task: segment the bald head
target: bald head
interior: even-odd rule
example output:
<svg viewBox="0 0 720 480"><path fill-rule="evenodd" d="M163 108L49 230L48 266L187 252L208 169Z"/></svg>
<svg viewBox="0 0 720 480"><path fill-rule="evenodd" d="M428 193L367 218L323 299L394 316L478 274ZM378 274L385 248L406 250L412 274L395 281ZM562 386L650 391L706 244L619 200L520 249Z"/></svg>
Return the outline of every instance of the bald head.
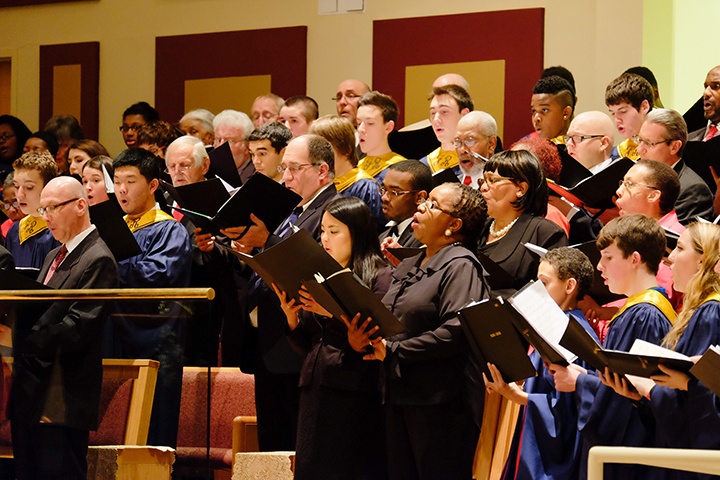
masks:
<svg viewBox="0 0 720 480"><path fill-rule="evenodd" d="M91 226L89 214L87 195L85 190L81 183L72 177L56 177L46 184L41 193L40 206L44 211L43 216L54 238L61 243L65 244L74 238L80 233Z"/></svg>
<svg viewBox="0 0 720 480"><path fill-rule="evenodd" d="M568 141L568 153L589 169L609 158L613 147L614 127L613 123L607 114L599 111L589 111L578 114L571 122L566 135L573 138Z"/></svg>
<svg viewBox="0 0 720 480"><path fill-rule="evenodd" d="M353 126L357 126L356 118L358 105L359 100L361 96L370 91L369 85L359 80L353 79L349 79L340 83L335 96L337 112L339 116L346 118L352 122Z"/></svg>
<svg viewBox="0 0 720 480"><path fill-rule="evenodd" d="M442 75L435 79L432 85L433 88L440 87L453 84L460 86L467 91L471 90L470 89L470 85L468 81L462 76L458 74L452 73L448 73Z"/></svg>

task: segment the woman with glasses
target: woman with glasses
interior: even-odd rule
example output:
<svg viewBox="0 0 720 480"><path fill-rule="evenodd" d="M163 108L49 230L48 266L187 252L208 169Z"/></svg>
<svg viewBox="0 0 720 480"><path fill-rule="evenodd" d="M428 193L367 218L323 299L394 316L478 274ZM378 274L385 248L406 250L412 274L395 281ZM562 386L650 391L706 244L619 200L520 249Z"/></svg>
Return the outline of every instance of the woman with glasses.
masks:
<svg viewBox="0 0 720 480"><path fill-rule="evenodd" d="M15 223L19 221L27 215L19 208L19 203L16 196L16 189L13 182L14 175L11 171L6 178L3 184L2 196L3 198L3 212L6 216L7 220L3 222L0 228L2 235L3 243L8 234L10 227Z"/></svg>
<svg viewBox="0 0 720 480"><path fill-rule="evenodd" d="M489 282L494 292L501 295L508 295L519 289L531 280L536 278L540 259L538 255L530 251L524 244L530 243L546 249L567 246L568 242L564 231L558 226L543 218L547 210L548 198L548 188L540 163L533 154L525 150L502 152L492 157L485 165L483 182L480 190L487 203L488 221L480 236L478 247L479 257L487 263L486 268L491 271L495 269L491 262L502 268L508 275L502 277L491 274Z"/></svg>
<svg viewBox="0 0 720 480"><path fill-rule="evenodd" d="M479 430L481 400L484 390L479 375L470 375L478 368L468 361L471 357L456 313L471 302L487 299L489 291L483 280L482 268L473 251L479 234L486 220L485 203L479 191L458 183L445 183L431 191L428 199L419 204L412 223L415 237L427 247L422 253L404 260L393 270L392 284L382 301L406 327L406 333L385 339L381 338L369 339L374 330L365 331L359 316L347 321L352 347L359 352L364 352L366 361L381 361L384 369L386 436L388 470L390 479L420 478L467 479L472 477L473 458Z"/></svg>
<svg viewBox="0 0 720 480"><path fill-rule="evenodd" d="M26 125L19 118L9 115L0 115L0 178L4 178L13 168L11 164L23 154L23 148L26 142L32 133Z"/></svg>
<svg viewBox="0 0 720 480"><path fill-rule="evenodd" d="M381 480L386 477L384 444L382 440L383 425L380 392L378 388L379 363L362 361L366 341L361 352L355 352L348 342L348 331L341 319L335 318L313 300L306 290L299 291L303 302L286 301L286 295L274 287L287 318L291 343L305 356L300 376L300 394L297 433L295 478L299 480L329 478ZM390 268L380 254L379 241L372 223L369 210L363 201L354 197L335 199L325 207L321 223L321 243L325 250L344 268L348 268L381 299L386 292L391 278Z"/></svg>

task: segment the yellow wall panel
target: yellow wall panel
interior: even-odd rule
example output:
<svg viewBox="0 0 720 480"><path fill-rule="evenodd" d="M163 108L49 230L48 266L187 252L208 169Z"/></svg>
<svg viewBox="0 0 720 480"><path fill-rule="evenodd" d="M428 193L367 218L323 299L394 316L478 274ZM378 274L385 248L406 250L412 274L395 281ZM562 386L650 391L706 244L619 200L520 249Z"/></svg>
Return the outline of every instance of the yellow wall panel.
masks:
<svg viewBox="0 0 720 480"><path fill-rule="evenodd" d="M69 114L75 116L81 123L81 78L82 72L81 65L58 65L53 68L53 115L62 114Z"/></svg>
<svg viewBox="0 0 720 480"><path fill-rule="evenodd" d="M228 77L185 81L185 111L200 108L205 108L216 114L225 109L231 109L241 111L249 115L255 97L271 92L271 75L258 75L254 76Z"/></svg>

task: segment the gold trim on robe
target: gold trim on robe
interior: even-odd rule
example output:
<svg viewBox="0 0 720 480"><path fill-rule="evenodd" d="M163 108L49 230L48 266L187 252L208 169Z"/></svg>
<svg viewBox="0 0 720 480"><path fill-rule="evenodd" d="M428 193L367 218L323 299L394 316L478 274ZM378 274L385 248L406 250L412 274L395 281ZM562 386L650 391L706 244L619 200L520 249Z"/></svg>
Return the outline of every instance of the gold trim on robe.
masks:
<svg viewBox="0 0 720 480"><path fill-rule="evenodd" d="M124 218L129 228L133 233L141 229L150 225L164 221L178 221L160 209L151 209L138 218L131 219L126 215Z"/></svg>
<svg viewBox="0 0 720 480"><path fill-rule="evenodd" d="M640 157L637 151L638 145L631 139L627 139L617 145L618 153L621 158L626 157L636 162Z"/></svg>
<svg viewBox="0 0 720 480"><path fill-rule="evenodd" d="M42 217L36 217L29 215L20 220L19 229L19 236L20 244L24 243L28 239L46 230L49 227Z"/></svg>
<svg viewBox="0 0 720 480"><path fill-rule="evenodd" d="M671 304L666 296L657 290L653 289L649 289L638 293L629 297L623 306L612 318L609 323L611 323L627 309L635 305L642 303L647 303L655 306L667 317L672 325L676 319L677 315Z"/></svg>
<svg viewBox="0 0 720 480"><path fill-rule="evenodd" d="M406 158L392 151L379 156L367 156L360 160L358 167L371 177L375 177L390 166L401 161L406 160Z"/></svg>
<svg viewBox="0 0 720 480"><path fill-rule="evenodd" d="M455 150L445 151L440 147L427 155L428 165L433 173L449 168L453 168L459 164L459 160Z"/></svg>
<svg viewBox="0 0 720 480"><path fill-rule="evenodd" d="M341 176L334 179L334 183L336 187L337 192L340 193L342 192L359 180L367 178L369 179L373 178L364 171L355 166L354 168L349 171Z"/></svg>

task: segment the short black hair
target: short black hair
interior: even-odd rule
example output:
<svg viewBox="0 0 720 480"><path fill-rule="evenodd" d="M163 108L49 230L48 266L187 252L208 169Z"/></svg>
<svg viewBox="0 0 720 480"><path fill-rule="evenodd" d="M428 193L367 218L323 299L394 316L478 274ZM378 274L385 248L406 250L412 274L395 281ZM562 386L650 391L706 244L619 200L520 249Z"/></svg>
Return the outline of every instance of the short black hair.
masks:
<svg viewBox="0 0 720 480"><path fill-rule="evenodd" d="M18 158L23 154L22 149L28 138L32 135L32 131L25 125L23 121L16 117L7 114L5 115L0 115L0 125L9 125L16 137L17 151L16 157L12 159Z"/></svg>
<svg viewBox="0 0 720 480"><path fill-rule="evenodd" d="M570 70L563 66L558 65L545 68L541 74L541 78L553 76L558 76L564 79L569 83L572 88L573 94L576 94L576 89L574 76Z"/></svg>
<svg viewBox="0 0 720 480"><path fill-rule="evenodd" d="M123 119L130 115L140 115L144 118L147 123L158 121L160 118L159 113L147 102L142 101L132 105L125 110L122 117Z"/></svg>
<svg viewBox="0 0 720 480"><path fill-rule="evenodd" d="M532 215L544 217L547 211L549 191L545 177L540 162L534 154L526 150L508 150L499 153L490 158L484 168L485 172L496 172L501 176L509 178L515 183L524 182L529 185L525 194L511 203L516 210Z"/></svg>
<svg viewBox="0 0 720 480"><path fill-rule="evenodd" d="M47 122L44 130L50 133L56 137L58 141L69 140L81 140L85 138L85 134L79 121L74 115L58 115L50 118Z"/></svg>
<svg viewBox="0 0 720 480"><path fill-rule="evenodd" d="M28 139L33 138L38 138L44 141L46 144L50 153L54 157L56 156L59 148L58 140L56 136L48 131L39 131L32 134Z"/></svg>
<svg viewBox="0 0 720 480"><path fill-rule="evenodd" d="M658 83L656 78L653 73L649 68L642 66L636 66L627 69L624 73L634 74L640 76L646 80L653 88L658 88Z"/></svg>
<svg viewBox="0 0 720 480"><path fill-rule="evenodd" d="M272 147L278 153L287 146L287 145L292 138L292 131L284 125L278 122L268 122L254 129L250 134L247 140L248 142L253 141L269 140Z"/></svg>
<svg viewBox="0 0 720 480"><path fill-rule="evenodd" d="M536 83L533 89L533 94L549 94L556 95L563 107L568 106L574 109L574 105L575 89L567 80L557 75L540 78Z"/></svg>
<svg viewBox="0 0 720 480"><path fill-rule="evenodd" d="M159 179L161 173L159 164L155 155L149 151L139 148L134 149L127 149L121 152L115 159L113 163L113 168L116 172L118 168L130 166L137 167L140 173L149 183L154 179Z"/></svg>
<svg viewBox="0 0 720 480"><path fill-rule="evenodd" d="M428 166L417 160L411 159L392 164L388 169L389 170L410 174L412 178L411 185L412 190L417 191L424 191L428 193L432 190L432 172Z"/></svg>
<svg viewBox="0 0 720 480"><path fill-rule="evenodd" d="M665 215L675 208L675 203L679 195L681 187L679 177L676 171L671 167L661 162L650 160L639 159L635 165L644 167L647 171L646 180L652 187L657 188L660 192L660 198L659 205L661 214Z"/></svg>

